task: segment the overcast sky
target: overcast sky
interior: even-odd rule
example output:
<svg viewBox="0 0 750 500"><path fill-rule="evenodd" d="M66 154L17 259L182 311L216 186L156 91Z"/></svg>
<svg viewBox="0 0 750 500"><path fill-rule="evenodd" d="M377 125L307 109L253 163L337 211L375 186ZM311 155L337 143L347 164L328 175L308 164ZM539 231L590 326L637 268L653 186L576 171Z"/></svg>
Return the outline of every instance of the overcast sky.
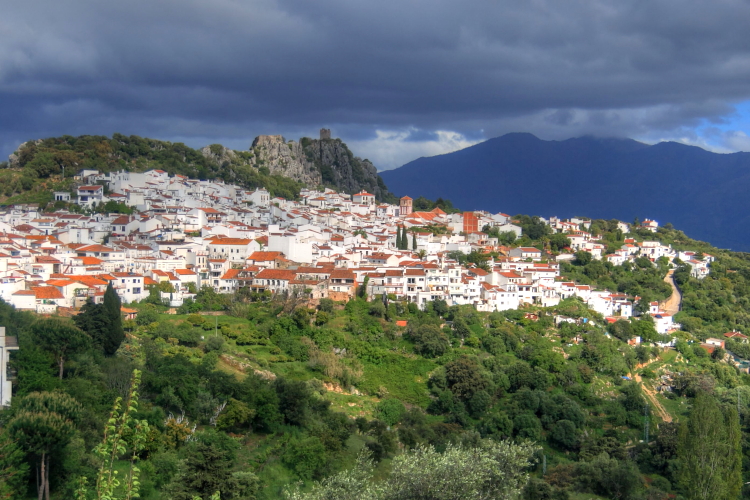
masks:
<svg viewBox="0 0 750 500"><path fill-rule="evenodd" d="M0 21L0 155L4 158L25 140L62 135L125 133L183 142L195 147L218 142L237 149L247 149L256 134L283 134L287 139L314 136L323 125L348 143L356 155L372 159L380 169L393 168L418 157L444 153L509 132L531 132L545 139L563 139L588 134L629 137L649 142L676 140L724 152L750 149L750 3L739 0L526 0L369 0L215 0L198 2L187 0L26 0L4 3Z"/></svg>

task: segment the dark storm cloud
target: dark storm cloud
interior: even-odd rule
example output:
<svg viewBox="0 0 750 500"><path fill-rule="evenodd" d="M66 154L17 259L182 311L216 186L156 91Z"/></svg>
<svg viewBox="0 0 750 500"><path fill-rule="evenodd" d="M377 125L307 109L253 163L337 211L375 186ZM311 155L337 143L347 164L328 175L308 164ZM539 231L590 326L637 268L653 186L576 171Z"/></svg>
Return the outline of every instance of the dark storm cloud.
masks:
<svg viewBox="0 0 750 500"><path fill-rule="evenodd" d="M110 2L98 0L30 1L5 4L0 25L0 147L6 155L19 141L46 135L120 132L186 140L195 145L199 139L245 144L259 133L313 134L320 125L329 125L343 137L359 141L378 138L377 130L413 130L404 141L434 141L440 129L488 136L513 130L527 130L554 138L589 133L642 136L681 132L688 135L704 120L719 122L735 103L750 98L750 37L746 36L750 7L745 1L582 1L536 0L528 2L423 0L366 2L349 0L147 1Z"/></svg>

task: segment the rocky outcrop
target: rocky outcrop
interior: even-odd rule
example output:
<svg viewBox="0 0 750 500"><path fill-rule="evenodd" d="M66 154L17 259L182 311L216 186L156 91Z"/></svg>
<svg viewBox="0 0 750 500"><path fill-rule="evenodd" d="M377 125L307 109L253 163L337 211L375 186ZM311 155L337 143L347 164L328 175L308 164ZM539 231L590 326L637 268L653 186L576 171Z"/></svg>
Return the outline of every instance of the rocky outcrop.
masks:
<svg viewBox="0 0 750 500"><path fill-rule="evenodd" d="M257 137L253 142L251 150L256 160L255 165L259 168L266 167L271 174L282 175L304 183L308 186L313 187L320 185L322 181L320 170L315 168L314 164L307 159L301 145L294 141L286 141L281 135L263 135Z"/></svg>
<svg viewBox="0 0 750 500"><path fill-rule="evenodd" d="M230 164L237 161L238 156L234 151L219 144L214 144L203 147L200 151L203 156L219 165Z"/></svg>
<svg viewBox="0 0 750 500"><path fill-rule="evenodd" d="M340 191L352 194L364 190L374 194L378 200L386 200L391 196L373 164L369 161L356 157L340 139L323 139L317 140L302 138L300 142L288 141L280 135L262 135L255 138L249 151L234 151L217 144L201 148L202 155L223 168L239 165L252 167L268 174L281 175L303 183L309 187L316 187L320 185L330 186Z"/></svg>
<svg viewBox="0 0 750 500"><path fill-rule="evenodd" d="M21 161L22 151L25 149L29 149L33 148L32 150L43 142L41 139L37 139L37 140L25 142L19 145L15 152L9 155L8 160L8 168L13 168L13 169L21 167Z"/></svg>
<svg viewBox="0 0 750 500"><path fill-rule="evenodd" d="M377 169L370 161L355 157L346 145L339 139L328 139L316 140L302 139L302 143L307 157L321 173L323 184L331 185L344 192L355 193L364 190L374 194L378 200L385 200L389 194L385 185L377 173Z"/></svg>

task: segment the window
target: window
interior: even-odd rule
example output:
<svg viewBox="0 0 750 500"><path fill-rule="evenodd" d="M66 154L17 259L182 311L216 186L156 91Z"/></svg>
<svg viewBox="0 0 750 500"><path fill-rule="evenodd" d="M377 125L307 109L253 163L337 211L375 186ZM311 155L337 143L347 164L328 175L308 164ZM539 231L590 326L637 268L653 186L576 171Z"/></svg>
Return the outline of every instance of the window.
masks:
<svg viewBox="0 0 750 500"><path fill-rule="evenodd" d="M140 294L141 292L141 288L133 288L132 291L132 293L136 294Z"/></svg>

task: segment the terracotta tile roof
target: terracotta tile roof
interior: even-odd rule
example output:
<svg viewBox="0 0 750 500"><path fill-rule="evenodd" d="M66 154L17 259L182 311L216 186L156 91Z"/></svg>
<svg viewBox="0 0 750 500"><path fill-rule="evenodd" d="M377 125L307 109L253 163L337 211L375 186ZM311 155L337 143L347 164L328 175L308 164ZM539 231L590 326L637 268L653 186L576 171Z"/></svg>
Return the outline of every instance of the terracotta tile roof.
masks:
<svg viewBox="0 0 750 500"><path fill-rule="evenodd" d="M62 287L76 284L76 282L71 280L65 279L51 279L46 282L46 283L51 286Z"/></svg>
<svg viewBox="0 0 750 500"><path fill-rule="evenodd" d="M115 250L111 248L101 245L90 245L78 248L77 251L82 252L114 252Z"/></svg>
<svg viewBox="0 0 750 500"><path fill-rule="evenodd" d="M260 251L256 251L251 254L248 258L248 260L259 261L272 261L283 257L282 252Z"/></svg>
<svg viewBox="0 0 750 500"><path fill-rule="evenodd" d="M96 265L100 264L104 262L103 260L95 257L78 257L74 259L81 261L80 262L84 265Z"/></svg>
<svg viewBox="0 0 750 500"><path fill-rule="evenodd" d="M271 269L264 269L258 273L255 277L257 279L265 279L288 280L292 280L296 278L296 272L291 270Z"/></svg>
<svg viewBox="0 0 750 500"><path fill-rule="evenodd" d="M81 276L68 276L67 278L76 282L81 283L90 287L105 286L109 283L103 279L98 278L93 276L79 275Z"/></svg>
<svg viewBox="0 0 750 500"><path fill-rule="evenodd" d="M39 263L55 264L59 264L62 262L57 259L53 257L49 256L37 256L36 258L36 262Z"/></svg>
<svg viewBox="0 0 750 500"><path fill-rule="evenodd" d="M330 278L333 279L349 279L353 280L356 279L354 272L350 270L337 269L332 271Z"/></svg>
<svg viewBox="0 0 750 500"><path fill-rule="evenodd" d="M249 239L239 238L223 238L219 237L212 240L208 245L248 245L253 241Z"/></svg>
<svg viewBox="0 0 750 500"><path fill-rule="evenodd" d="M232 279L236 279L238 275L241 271L240 269L230 269L220 278L226 280Z"/></svg>
<svg viewBox="0 0 750 500"><path fill-rule="evenodd" d="M42 286L38 287L31 287L37 299L64 299L63 295L57 287L51 286Z"/></svg>

